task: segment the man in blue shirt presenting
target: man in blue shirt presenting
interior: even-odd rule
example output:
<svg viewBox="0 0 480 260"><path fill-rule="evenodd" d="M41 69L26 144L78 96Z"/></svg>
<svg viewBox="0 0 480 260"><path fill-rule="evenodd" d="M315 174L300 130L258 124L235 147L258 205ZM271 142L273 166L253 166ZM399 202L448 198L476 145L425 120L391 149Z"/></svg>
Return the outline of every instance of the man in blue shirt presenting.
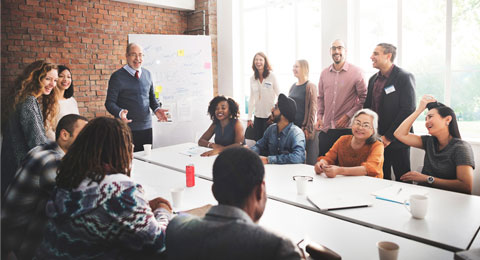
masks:
<svg viewBox="0 0 480 260"><path fill-rule="evenodd" d="M153 82L149 71L141 67L143 60L143 52L142 47L135 43L131 43L127 45L126 53L127 65L116 71L110 77L105 105L107 111L115 117L119 118L127 122L132 132L134 148L135 151L143 151L143 144L152 144L152 123L150 113L150 107L160 121L166 121L165 109L160 109L161 105L155 98Z"/></svg>
<svg viewBox="0 0 480 260"><path fill-rule="evenodd" d="M278 100L278 102L272 110L272 115L275 123L268 127L263 136L251 149L259 155L264 164L287 164L304 163L306 155L305 152L305 136L302 130L293 124L296 112L296 104L294 100L280 93Z"/></svg>

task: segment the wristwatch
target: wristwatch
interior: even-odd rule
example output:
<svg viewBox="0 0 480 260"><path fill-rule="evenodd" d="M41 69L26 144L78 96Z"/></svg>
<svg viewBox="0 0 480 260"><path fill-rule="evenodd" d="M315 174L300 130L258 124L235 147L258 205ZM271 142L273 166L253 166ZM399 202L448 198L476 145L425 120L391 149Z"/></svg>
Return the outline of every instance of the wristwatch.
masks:
<svg viewBox="0 0 480 260"><path fill-rule="evenodd" d="M429 176L427 179L427 183L429 184L433 184L435 180L436 179L432 176Z"/></svg>

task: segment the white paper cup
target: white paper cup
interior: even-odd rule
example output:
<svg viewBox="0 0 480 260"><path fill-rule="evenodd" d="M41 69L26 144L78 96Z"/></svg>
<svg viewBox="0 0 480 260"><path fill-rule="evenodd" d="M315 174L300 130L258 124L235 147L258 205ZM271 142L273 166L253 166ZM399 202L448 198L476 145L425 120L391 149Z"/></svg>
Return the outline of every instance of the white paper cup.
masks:
<svg viewBox="0 0 480 260"><path fill-rule="evenodd" d="M387 241L379 241L381 242L377 242L377 245L379 253L379 259L382 260L397 260L399 251L399 246L395 243Z"/></svg>
<svg viewBox="0 0 480 260"><path fill-rule="evenodd" d="M143 145L144 149L144 153L146 157L147 156L151 155L151 153L152 145L150 144L145 144Z"/></svg>
<svg viewBox="0 0 480 260"><path fill-rule="evenodd" d="M415 195L411 195L409 199L404 202L404 205L414 218L421 219L425 218L426 215L428 210L428 197L427 197L423 195L413 194ZM408 203L409 205L406 204Z"/></svg>
<svg viewBox="0 0 480 260"><path fill-rule="evenodd" d="M179 208L182 206L182 202L183 198L184 188L182 187L178 188L175 188L171 189L171 193L173 205L173 207L178 208Z"/></svg>
<svg viewBox="0 0 480 260"><path fill-rule="evenodd" d="M292 178L296 181L297 189L297 194L300 195L306 195L308 190L308 183L309 181L313 181L313 178L310 176L295 176Z"/></svg>

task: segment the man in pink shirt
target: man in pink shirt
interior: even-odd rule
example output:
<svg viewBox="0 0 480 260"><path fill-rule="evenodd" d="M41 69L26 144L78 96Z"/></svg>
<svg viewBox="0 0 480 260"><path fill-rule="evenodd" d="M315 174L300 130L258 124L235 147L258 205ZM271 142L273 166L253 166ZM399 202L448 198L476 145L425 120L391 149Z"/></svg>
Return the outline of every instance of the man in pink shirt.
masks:
<svg viewBox="0 0 480 260"><path fill-rule="evenodd" d="M316 130L320 131L319 136L319 156L325 155L340 136L344 135L351 134L350 120L354 113L362 108L367 95L367 90L362 71L360 68L346 62L346 49L343 41L337 39L331 44L330 51L333 60L333 64L323 70L321 74L318 86L318 103Z"/></svg>

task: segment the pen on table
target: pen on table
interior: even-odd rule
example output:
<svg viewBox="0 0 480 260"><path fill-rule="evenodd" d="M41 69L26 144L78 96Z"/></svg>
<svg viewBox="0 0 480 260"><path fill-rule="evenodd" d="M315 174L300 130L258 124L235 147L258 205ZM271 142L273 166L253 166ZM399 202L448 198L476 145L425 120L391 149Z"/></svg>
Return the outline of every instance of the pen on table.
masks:
<svg viewBox="0 0 480 260"><path fill-rule="evenodd" d="M398 192L395 194L398 195L402 190L402 188L399 188Z"/></svg>

